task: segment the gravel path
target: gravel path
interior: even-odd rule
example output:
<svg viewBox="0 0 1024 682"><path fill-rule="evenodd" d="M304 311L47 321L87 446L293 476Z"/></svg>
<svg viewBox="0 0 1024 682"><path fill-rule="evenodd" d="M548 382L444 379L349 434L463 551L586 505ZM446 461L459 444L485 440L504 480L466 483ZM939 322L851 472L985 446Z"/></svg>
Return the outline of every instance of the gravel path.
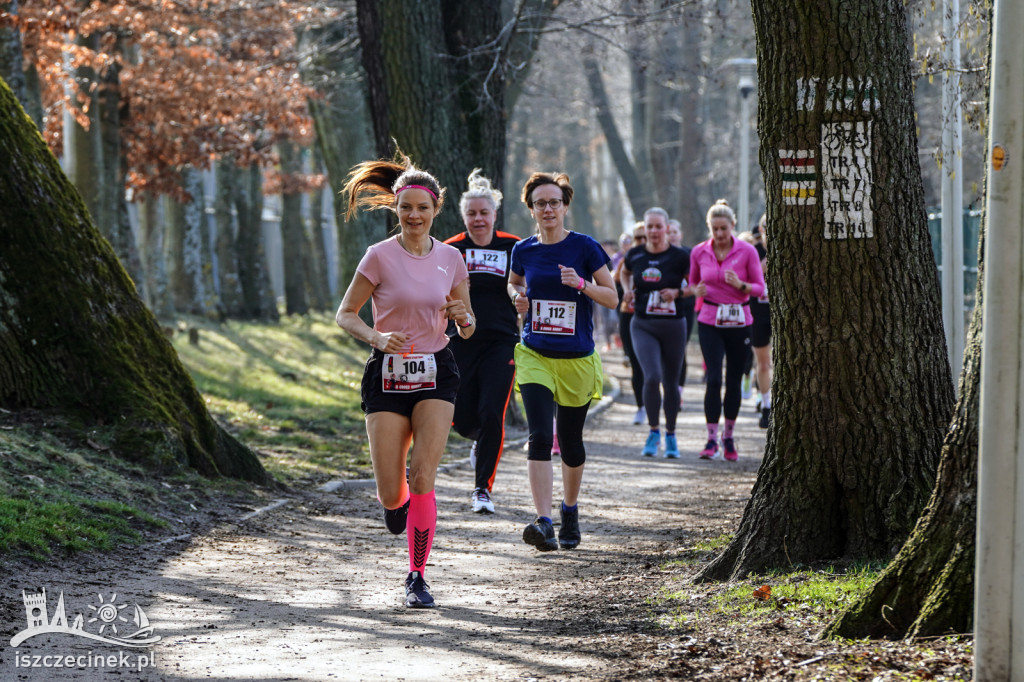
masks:
<svg viewBox="0 0 1024 682"><path fill-rule="evenodd" d="M147 680L438 680L609 679L617 676L617 659L607 656L601 641L618 635L598 627L582 632L566 607L592 604L595 618L617 606L608 600L609 584L623 579L632 566L656 564L667 553L692 539L734 530L754 478L765 440L751 408L745 403L737 430L740 463L698 461L696 454L703 444L702 385L694 380L686 389L679 429L682 460L644 459L638 455L647 429L630 423L635 410L619 355L608 355L605 369L624 380L621 399L587 425L588 462L580 502L583 541L577 550L542 554L521 542L521 531L533 519L522 448L504 453L494 491L497 514L476 516L469 511L472 472L458 467L438 477L439 524L427 572L439 609L412 612L401 607L407 556L405 536L393 537L384 530L372 488L344 488L334 493L310 492L248 520L225 522L202 536L115 553L72 557L61 566L17 567L15 574L1 575L4 645L0 650L0 680L134 679ZM78 612L94 618L100 596L128 604L119 633L135 631L130 615L134 602L142 605L161 641L145 651L155 655L154 667L142 670L23 668L7 640L25 626L21 592L46 587L51 618L59 592L63 590L69 624ZM18 649L19 656L111 654L129 650L59 634L33 636ZM691 355L691 377L700 363Z"/></svg>

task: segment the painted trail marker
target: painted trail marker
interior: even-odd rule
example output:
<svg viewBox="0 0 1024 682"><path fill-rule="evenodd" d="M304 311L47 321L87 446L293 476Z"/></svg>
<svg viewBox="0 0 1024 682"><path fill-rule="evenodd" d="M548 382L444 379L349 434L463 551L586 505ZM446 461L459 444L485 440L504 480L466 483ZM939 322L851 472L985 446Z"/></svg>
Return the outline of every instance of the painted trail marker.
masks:
<svg viewBox="0 0 1024 682"><path fill-rule="evenodd" d="M791 205L811 205L816 203L817 187L815 156L815 150L793 150L779 149L779 164L782 181L782 192L784 204Z"/></svg>

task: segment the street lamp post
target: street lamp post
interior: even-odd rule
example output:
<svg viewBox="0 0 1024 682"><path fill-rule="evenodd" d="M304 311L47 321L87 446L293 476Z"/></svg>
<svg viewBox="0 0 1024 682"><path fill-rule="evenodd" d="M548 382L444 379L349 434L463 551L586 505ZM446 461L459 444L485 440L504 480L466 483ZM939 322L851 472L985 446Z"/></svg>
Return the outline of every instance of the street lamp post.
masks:
<svg viewBox="0 0 1024 682"><path fill-rule="evenodd" d="M943 99L942 168L941 194L942 214L942 268L941 291L943 303L943 319L951 368L954 377L958 376L962 366L965 338L963 264L963 244L962 133L960 102L960 46L958 34L959 0L945 0L944 22L946 67L944 76Z"/></svg>
<svg viewBox="0 0 1024 682"><path fill-rule="evenodd" d="M752 58L734 58L726 61L723 66L737 66L739 77L737 85L741 99L740 116L740 138L738 208L737 215L738 229L742 231L750 228L749 190L750 180L750 96L755 89L754 71L756 66L756 60Z"/></svg>

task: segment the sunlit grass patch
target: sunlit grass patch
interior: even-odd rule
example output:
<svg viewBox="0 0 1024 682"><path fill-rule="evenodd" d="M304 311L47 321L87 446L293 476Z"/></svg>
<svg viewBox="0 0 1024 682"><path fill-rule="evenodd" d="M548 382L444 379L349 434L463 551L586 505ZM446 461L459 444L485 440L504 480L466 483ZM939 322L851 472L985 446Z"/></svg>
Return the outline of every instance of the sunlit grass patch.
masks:
<svg viewBox="0 0 1024 682"><path fill-rule="evenodd" d="M688 567L707 562L726 547L733 537L733 533L724 533L714 537L703 538L674 552L676 558L665 563L663 568Z"/></svg>
<svg viewBox="0 0 1024 682"><path fill-rule="evenodd" d="M761 576L753 575L743 580L728 583L688 584L680 589L665 588L657 606L662 615L660 623L669 628L696 623L705 618L725 617L731 619L744 619L752 625L774 624L783 627L816 625L831 617L868 591L884 567L883 563L855 564L842 570L831 566L816 570L802 570L788 573L776 572Z"/></svg>
<svg viewBox="0 0 1024 682"><path fill-rule="evenodd" d="M269 473L288 483L321 481L330 478L368 475L370 462L359 392L366 351L341 332L330 315L315 312L305 316L284 317L279 324L229 321L218 324L191 317L182 324L199 330L199 344L190 344L186 333L176 333L172 341L214 416L242 442L256 449Z"/></svg>
<svg viewBox="0 0 1024 682"><path fill-rule="evenodd" d="M7 427L0 432L0 456L5 460L0 474L0 554L30 556L39 560L54 552L71 552L87 550L107 550L121 543L133 545L144 540L146 531L167 526L167 522L150 512L160 505L159 482L112 455L80 448L61 442L56 435L33 425ZM172 493L163 496L185 504ZM102 435L97 433L95 438L102 441Z"/></svg>

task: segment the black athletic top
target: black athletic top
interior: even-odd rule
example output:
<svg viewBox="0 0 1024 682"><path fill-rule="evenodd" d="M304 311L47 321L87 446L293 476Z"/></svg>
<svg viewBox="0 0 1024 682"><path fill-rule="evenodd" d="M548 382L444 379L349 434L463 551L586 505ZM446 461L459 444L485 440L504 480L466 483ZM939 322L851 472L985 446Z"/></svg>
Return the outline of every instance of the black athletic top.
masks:
<svg viewBox="0 0 1024 682"><path fill-rule="evenodd" d="M518 341L519 333L517 313L508 293L507 286L509 277L512 247L520 240L517 236L496 229L488 246L477 246L465 231L445 241L461 252L469 271L471 303L478 327L469 341L489 341L502 340L514 343Z"/></svg>
<svg viewBox="0 0 1024 682"><path fill-rule="evenodd" d="M657 292L663 289L680 289L689 273L689 257L681 248L672 246L660 253L651 253L643 246L635 246L626 254L624 266L631 271L635 298L634 303L635 315L642 319L669 319L682 317L685 311L681 297L669 302L661 302Z"/></svg>

